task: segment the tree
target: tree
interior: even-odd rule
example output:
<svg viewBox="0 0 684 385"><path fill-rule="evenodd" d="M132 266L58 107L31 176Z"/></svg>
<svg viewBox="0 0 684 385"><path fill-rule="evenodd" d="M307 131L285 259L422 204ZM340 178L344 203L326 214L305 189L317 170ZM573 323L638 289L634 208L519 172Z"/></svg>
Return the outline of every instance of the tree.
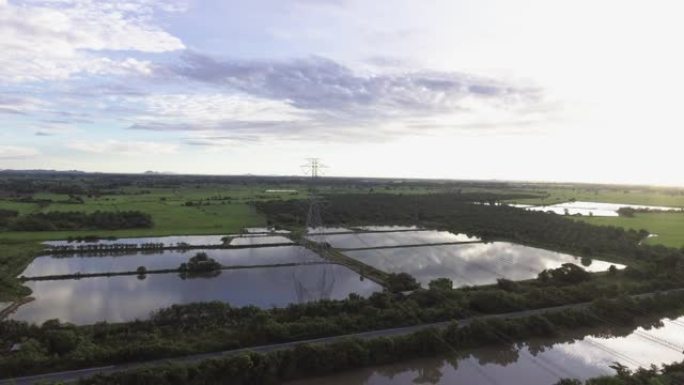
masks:
<svg viewBox="0 0 684 385"><path fill-rule="evenodd" d="M73 330L65 329L60 330L49 330L46 334L46 338L49 351L52 353L60 355L64 355L70 352L76 348L79 342L79 336Z"/></svg>
<svg viewBox="0 0 684 385"><path fill-rule="evenodd" d="M201 275L202 276L212 276L220 273L221 268L221 264L208 256L206 252L198 252L195 256L191 257L187 263L182 263L179 267L179 269L183 278Z"/></svg>
<svg viewBox="0 0 684 385"><path fill-rule="evenodd" d="M609 275L613 276L617 275L618 270L616 266L615 265L611 265L608 270L609 274Z"/></svg>
<svg viewBox="0 0 684 385"><path fill-rule="evenodd" d="M542 271L537 278L543 282L551 282L561 284L574 284L590 280L591 278L591 274L575 264L570 263L566 263L556 269L550 269Z"/></svg>
<svg viewBox="0 0 684 385"><path fill-rule="evenodd" d="M420 287L419 283L410 275L404 272L400 273L393 273L389 274L386 280L388 290L392 292L397 292L414 290Z"/></svg>
<svg viewBox="0 0 684 385"><path fill-rule="evenodd" d="M556 385L582 385L582 383L580 380L574 379L562 379L555 384Z"/></svg>
<svg viewBox="0 0 684 385"><path fill-rule="evenodd" d="M617 211L618 215L624 217L634 217L637 210L631 207L620 207Z"/></svg>
<svg viewBox="0 0 684 385"><path fill-rule="evenodd" d="M439 278L429 282L428 286L430 290L449 290L453 289L453 282L451 279L447 278Z"/></svg>

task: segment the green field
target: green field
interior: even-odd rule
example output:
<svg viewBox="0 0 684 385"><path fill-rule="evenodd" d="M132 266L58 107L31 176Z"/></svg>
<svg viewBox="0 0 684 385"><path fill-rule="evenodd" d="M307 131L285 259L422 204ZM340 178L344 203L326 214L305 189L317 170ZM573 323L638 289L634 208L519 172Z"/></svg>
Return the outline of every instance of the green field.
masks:
<svg viewBox="0 0 684 385"><path fill-rule="evenodd" d="M40 241L65 239L71 236L83 236L87 235L127 237L205 234L225 234L238 232L245 227L265 226L266 222L247 202L256 199L281 199L287 197L301 197L305 192L294 194L265 193L263 189L252 187L222 188L203 188L165 189L126 190L126 194L105 196L94 198L83 198L84 203L59 203L67 201L69 197L65 195L43 193L34 195L33 199L49 199L53 202L29 203L6 200L0 200L0 208L16 210L22 214L52 211L78 211L89 212L98 211L137 210L150 214L154 222L154 227L146 229L75 231L17 232L0 232L0 278L6 277L0 281L0 300L9 299L28 294L16 281L6 278L18 275L42 249ZM210 200L212 198L229 196L231 200ZM193 206L185 206L188 201L194 202ZM201 201L201 205L194 204Z"/></svg>
<svg viewBox="0 0 684 385"><path fill-rule="evenodd" d="M614 226L637 230L644 229L658 236L647 239L645 243L652 244L661 244L667 246L679 248L684 246L684 214L678 213L638 213L633 217L573 217L573 218L597 225Z"/></svg>
<svg viewBox="0 0 684 385"><path fill-rule="evenodd" d="M585 187L581 185L563 187L559 187L552 185L540 185L535 187L531 187L526 190L532 193L547 195L542 199L528 199L516 200L515 202L519 203L539 205L566 202L571 200L597 202L661 206L684 207L684 191L680 189L674 189L635 187L624 187L620 188L616 186L603 187L597 186L589 186Z"/></svg>

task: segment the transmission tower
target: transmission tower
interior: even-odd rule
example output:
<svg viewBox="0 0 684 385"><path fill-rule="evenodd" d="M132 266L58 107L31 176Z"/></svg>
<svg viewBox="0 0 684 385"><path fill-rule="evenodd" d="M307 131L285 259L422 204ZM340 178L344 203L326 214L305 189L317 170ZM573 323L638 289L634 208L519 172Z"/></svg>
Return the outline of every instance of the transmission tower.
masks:
<svg viewBox="0 0 684 385"><path fill-rule="evenodd" d="M305 236L314 241L311 248L319 255L326 252L327 244L325 237L321 212L322 201L318 193L318 181L322 168L327 167L322 164L318 158L309 158L303 167L307 175L311 176L309 183L309 206L307 214ZM322 271L320 276L313 282L310 276L304 276L305 272L301 271L294 276L295 289L300 303L311 301L330 298L335 282L335 278L334 273L329 265L322 265ZM303 281L310 282L306 286Z"/></svg>
<svg viewBox="0 0 684 385"><path fill-rule="evenodd" d="M313 233L317 230L322 231L323 224L321 214L321 206L322 202L318 193L318 181L322 169L326 167L322 164L318 158L308 158L306 163L303 167L305 170L306 174L311 176L309 184L309 206L306 223L307 231L306 229L307 234Z"/></svg>

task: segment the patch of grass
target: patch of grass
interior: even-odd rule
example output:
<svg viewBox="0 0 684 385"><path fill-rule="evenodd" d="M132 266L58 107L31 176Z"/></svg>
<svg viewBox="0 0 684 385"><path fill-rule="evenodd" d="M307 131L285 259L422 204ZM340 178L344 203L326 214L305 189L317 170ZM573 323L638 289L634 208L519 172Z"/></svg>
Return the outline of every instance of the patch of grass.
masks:
<svg viewBox="0 0 684 385"><path fill-rule="evenodd" d="M661 206L684 207L684 192L679 190L675 191L674 190L651 188L653 189L635 188L629 187L619 188L615 186L607 187L583 187L576 185L577 186L559 187L542 187L531 190L531 192L548 194L544 199L528 199L516 200L517 203L541 205L565 202L572 200L609 203L637 204L644 205Z"/></svg>
<svg viewBox="0 0 684 385"><path fill-rule="evenodd" d="M29 295L32 291L13 278L19 275L32 260L36 256L40 253L43 248L39 243L35 242L12 241L0 240L0 301L9 301L24 296Z"/></svg>
<svg viewBox="0 0 684 385"><path fill-rule="evenodd" d="M571 217L574 219L584 221L594 225L615 226L637 230L644 229L654 234L657 234L657 237L648 238L645 242L649 244L661 244L666 246L679 248L684 246L684 214L680 213L638 213L633 217Z"/></svg>

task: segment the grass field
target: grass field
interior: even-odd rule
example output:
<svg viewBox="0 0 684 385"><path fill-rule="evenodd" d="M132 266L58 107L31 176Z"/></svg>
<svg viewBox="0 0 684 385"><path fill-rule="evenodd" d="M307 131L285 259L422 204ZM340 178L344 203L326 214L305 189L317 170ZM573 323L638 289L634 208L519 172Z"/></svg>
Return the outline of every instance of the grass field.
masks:
<svg viewBox="0 0 684 385"><path fill-rule="evenodd" d="M658 236L647 239L645 243L652 244L661 244L667 246L679 248L684 246L684 214L678 213L638 213L633 218L625 217L572 217L595 225L615 226L637 230L644 229Z"/></svg>
<svg viewBox="0 0 684 385"><path fill-rule="evenodd" d="M532 199L516 200L517 203L532 204L538 205L565 202L572 200L611 203L636 204L658 206L684 207L684 190L630 188L626 187L621 189L614 187L605 188L595 187L557 187L549 186L536 189L530 189L529 192L540 193L546 193L549 195L543 199Z"/></svg>

